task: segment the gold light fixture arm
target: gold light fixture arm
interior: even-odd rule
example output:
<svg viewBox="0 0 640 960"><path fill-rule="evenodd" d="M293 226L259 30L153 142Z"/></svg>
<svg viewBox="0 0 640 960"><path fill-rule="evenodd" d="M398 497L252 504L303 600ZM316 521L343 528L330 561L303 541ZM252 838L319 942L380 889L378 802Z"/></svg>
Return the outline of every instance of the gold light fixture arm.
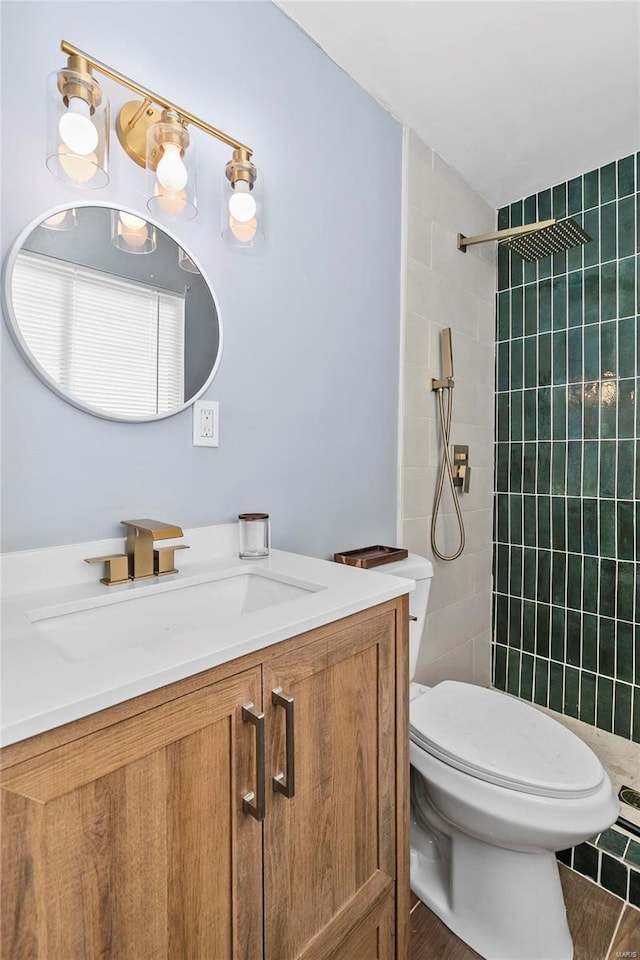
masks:
<svg viewBox="0 0 640 960"><path fill-rule="evenodd" d="M495 240L501 240L516 236L533 232L555 225L558 222L554 219L531 223L517 227L509 228L490 233L467 237L461 234L457 234L457 248L465 253L466 247Z"/></svg>
<svg viewBox="0 0 640 960"><path fill-rule="evenodd" d="M144 87L64 40L60 42L62 52L70 56L80 57L100 73L108 77L138 94L148 103L154 103L166 110L172 110L178 113L183 121L193 125L236 150L243 151L247 159L252 156L253 152L251 148L167 99Z"/></svg>

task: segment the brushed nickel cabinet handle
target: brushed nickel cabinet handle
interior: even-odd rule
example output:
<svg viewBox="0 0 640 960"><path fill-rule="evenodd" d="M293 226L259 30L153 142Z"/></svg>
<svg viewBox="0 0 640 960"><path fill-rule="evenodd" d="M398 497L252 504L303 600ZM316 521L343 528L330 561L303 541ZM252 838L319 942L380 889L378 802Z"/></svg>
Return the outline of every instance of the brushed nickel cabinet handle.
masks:
<svg viewBox="0 0 640 960"><path fill-rule="evenodd" d="M294 698L284 693L283 689L278 687L272 691L272 703L285 709L285 714L286 771L277 773L272 780L273 791L281 793L288 798L293 798L295 791L295 758L294 725Z"/></svg>
<svg viewBox="0 0 640 960"><path fill-rule="evenodd" d="M248 813L260 822L264 821L265 815L265 714L256 708L252 702L242 706L242 718L244 722L248 722L254 725L256 732L256 789L243 795L242 802L243 812Z"/></svg>

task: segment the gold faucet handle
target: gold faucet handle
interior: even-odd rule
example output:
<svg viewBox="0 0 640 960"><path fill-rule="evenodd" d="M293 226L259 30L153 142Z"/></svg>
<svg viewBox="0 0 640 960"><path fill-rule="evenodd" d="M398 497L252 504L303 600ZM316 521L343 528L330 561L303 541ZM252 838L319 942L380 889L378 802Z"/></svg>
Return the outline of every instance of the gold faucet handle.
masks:
<svg viewBox="0 0 640 960"><path fill-rule="evenodd" d="M108 586L129 582L129 559L127 554L115 554L89 558L85 558L85 562L90 564L97 563L105 563L105 576L100 578L100 582Z"/></svg>
<svg viewBox="0 0 640 960"><path fill-rule="evenodd" d="M178 571L175 566L174 551L189 549L189 546L185 544L180 544L173 546L154 548L154 571L155 575L159 576L178 573Z"/></svg>

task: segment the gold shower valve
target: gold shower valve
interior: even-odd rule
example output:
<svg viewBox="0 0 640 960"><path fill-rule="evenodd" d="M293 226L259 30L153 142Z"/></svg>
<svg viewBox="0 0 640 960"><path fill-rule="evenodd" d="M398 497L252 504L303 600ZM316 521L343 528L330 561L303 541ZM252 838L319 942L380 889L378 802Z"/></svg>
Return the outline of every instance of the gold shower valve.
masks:
<svg viewBox="0 0 640 960"><path fill-rule="evenodd" d="M469 459L469 447L466 445L454 445L452 462L453 470L453 482L455 487L459 488L462 493L468 493L470 484L470 468L468 463Z"/></svg>

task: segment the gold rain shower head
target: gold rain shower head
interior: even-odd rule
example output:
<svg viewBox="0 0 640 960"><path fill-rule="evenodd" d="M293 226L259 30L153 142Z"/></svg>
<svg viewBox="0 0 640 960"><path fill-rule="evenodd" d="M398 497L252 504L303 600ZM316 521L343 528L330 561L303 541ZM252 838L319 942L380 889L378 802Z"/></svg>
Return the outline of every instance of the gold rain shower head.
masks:
<svg viewBox="0 0 640 960"><path fill-rule="evenodd" d="M492 241L503 241L504 245L527 261L534 261L549 255L586 243L592 239L571 217L560 220L551 219L468 238L458 233L457 244L458 249L466 253L466 246Z"/></svg>

